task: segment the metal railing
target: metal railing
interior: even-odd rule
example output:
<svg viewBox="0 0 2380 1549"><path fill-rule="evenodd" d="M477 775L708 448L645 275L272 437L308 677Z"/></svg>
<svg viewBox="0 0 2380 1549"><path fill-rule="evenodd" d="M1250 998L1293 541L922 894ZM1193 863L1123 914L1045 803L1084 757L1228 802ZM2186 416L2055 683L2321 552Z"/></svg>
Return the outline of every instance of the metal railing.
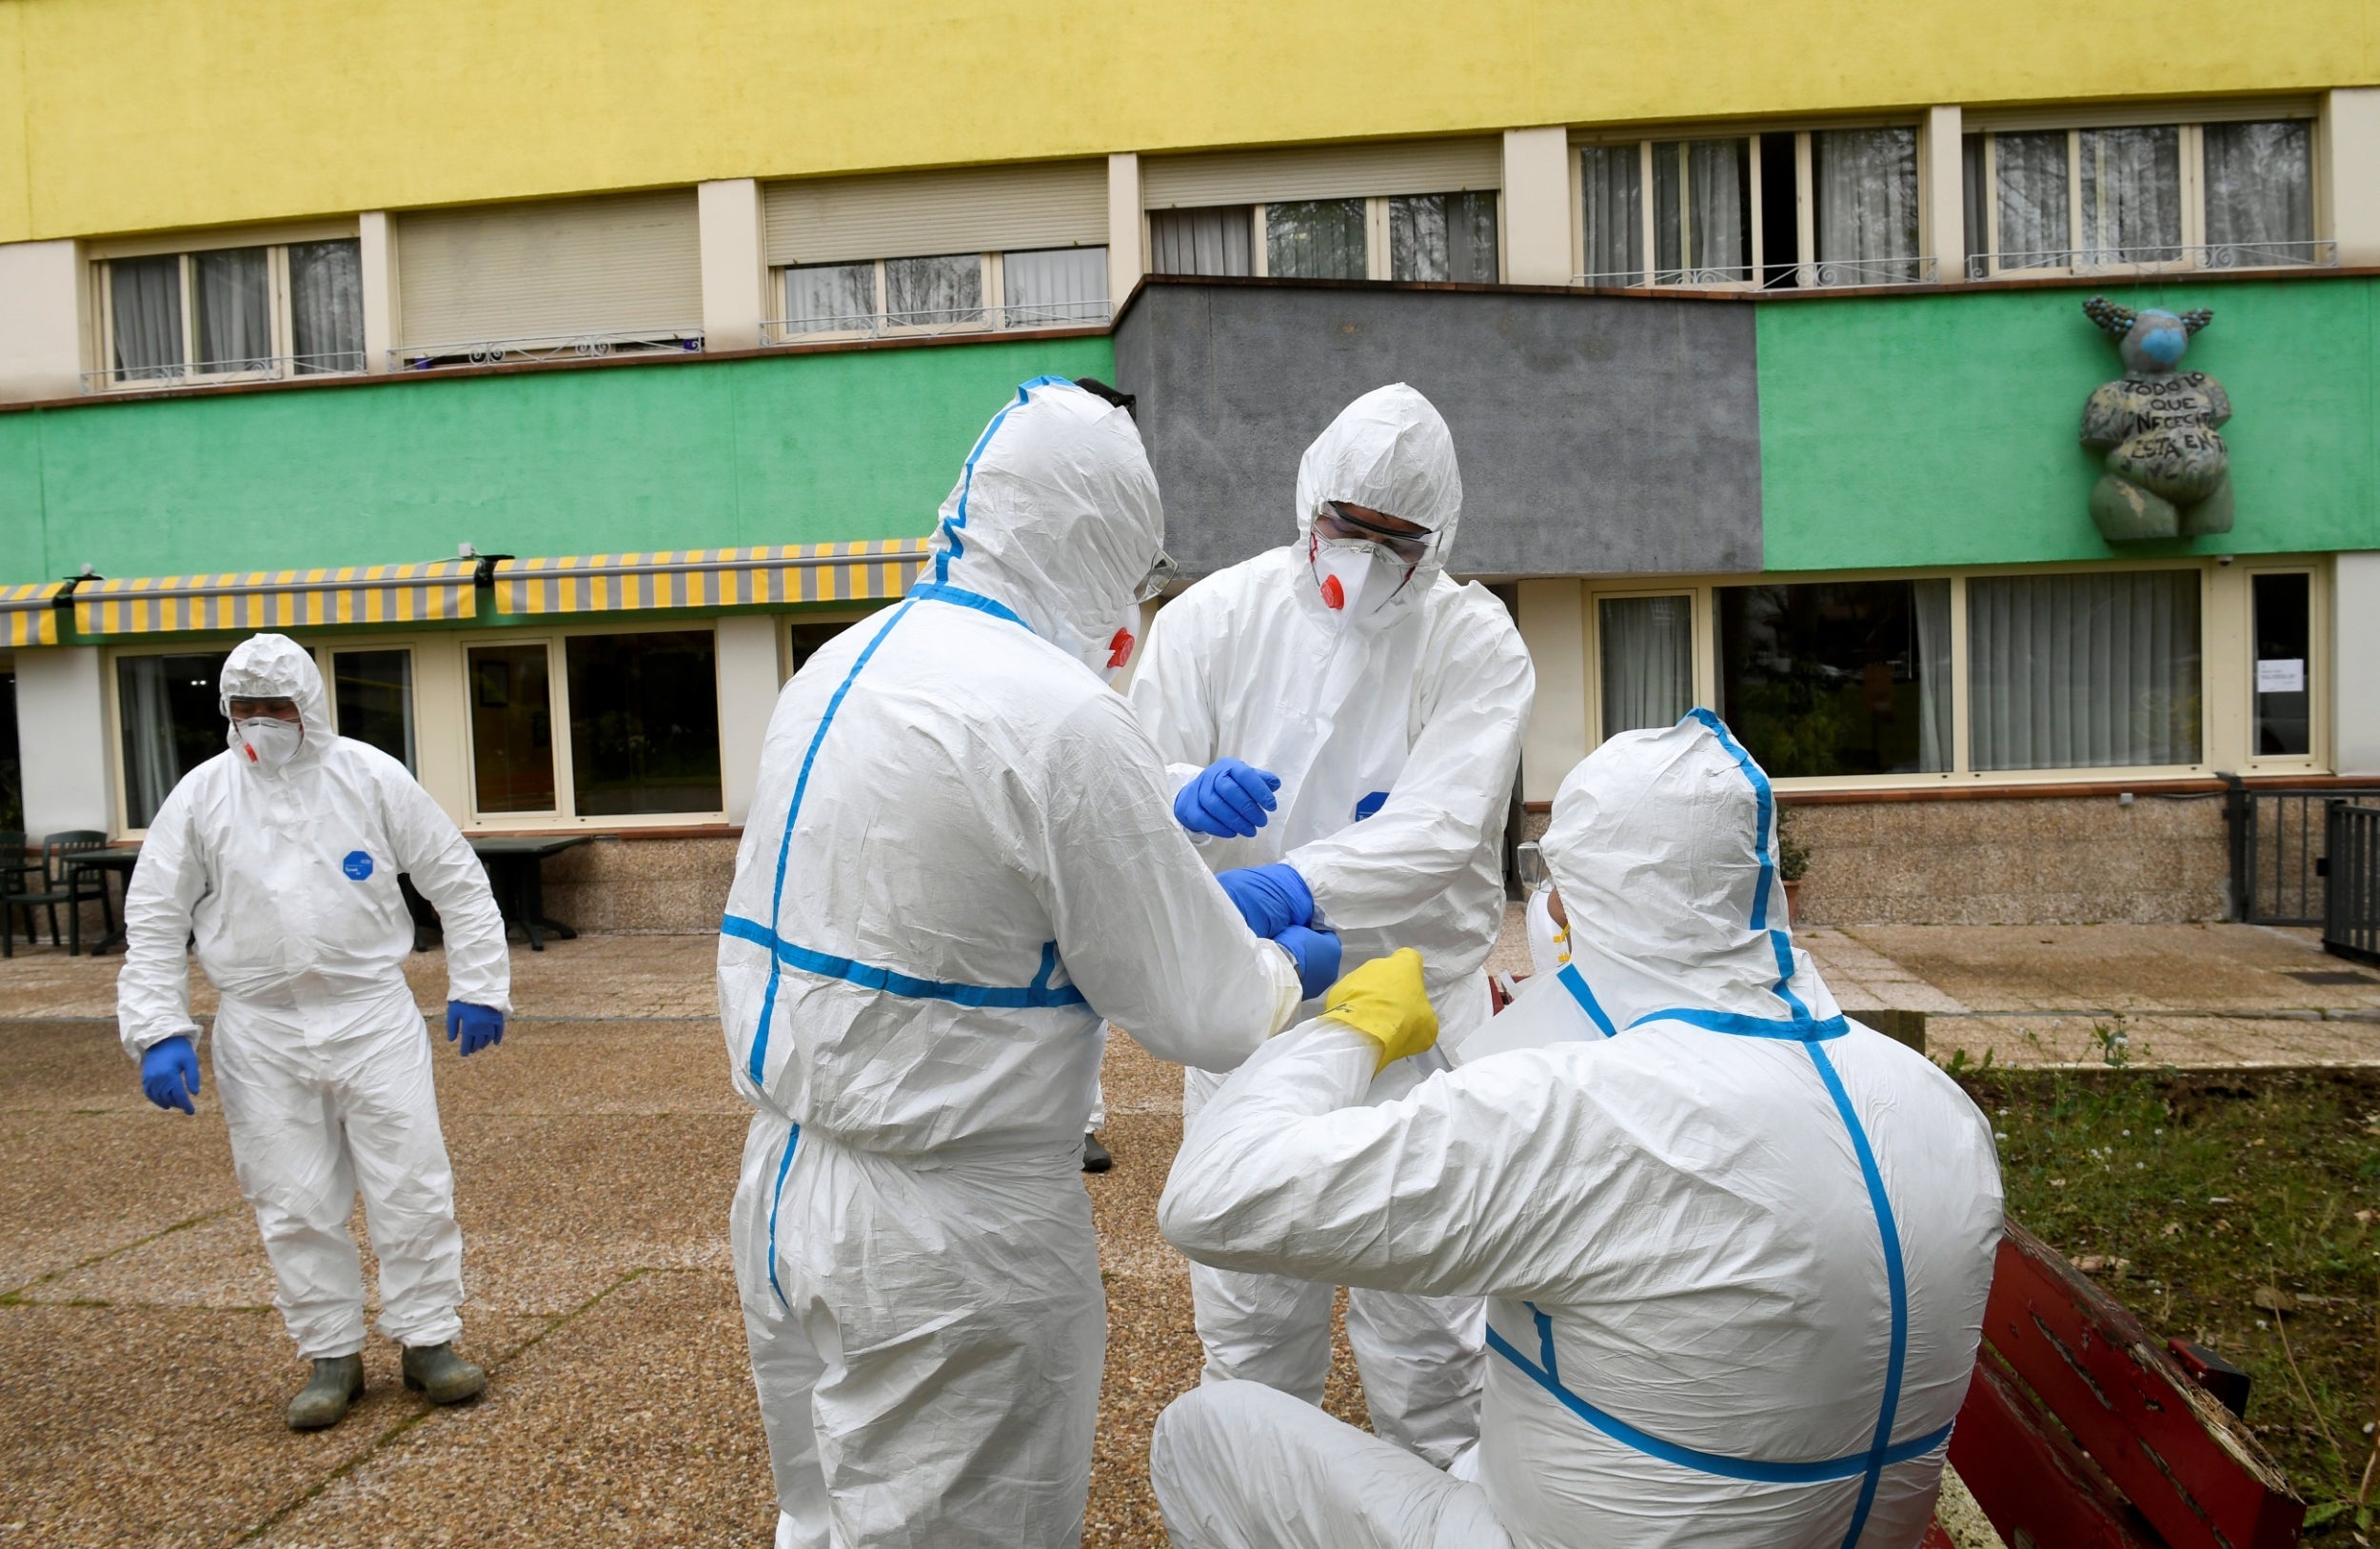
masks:
<svg viewBox="0 0 2380 1549"><path fill-rule="evenodd" d="M1934 257L1909 256L1697 268L1685 268L1621 270L1573 275L1573 285L1616 288L1757 289L1808 288L1936 284L1940 268Z"/></svg>
<svg viewBox="0 0 2380 1549"><path fill-rule="evenodd" d="M2360 804L2349 800L2332 799L2326 804L2326 893L2322 939L2325 949L2336 955L2380 965L2380 806Z"/></svg>
<svg viewBox="0 0 2380 1549"><path fill-rule="evenodd" d="M2235 776L2224 776L2229 784L2227 818L2230 831L2231 908L2234 918L2253 923L2311 926L2324 923L2329 865L2326 808L2332 804L2380 810L2380 784L2365 787L2248 786Z"/></svg>
<svg viewBox="0 0 2380 1549"><path fill-rule="evenodd" d="M617 354L676 351L691 353L703 351L705 343L701 328L680 327L562 335L550 335L407 345L387 351L391 370L424 370L449 367L601 358Z"/></svg>
<svg viewBox="0 0 2380 1549"><path fill-rule="evenodd" d="M1112 312L1105 299L882 312L840 312L764 321L759 341L764 348L827 341L1037 328L1104 326Z"/></svg>
<svg viewBox="0 0 2380 1549"><path fill-rule="evenodd" d="M190 389L238 384L300 379L312 376L362 374L366 365L365 352L358 350L307 355L288 355L209 362L107 368L81 372L83 393Z"/></svg>
<svg viewBox="0 0 2380 1549"><path fill-rule="evenodd" d="M2150 275L2251 268L2335 268L2340 262L2336 241L2326 240L2269 241L2185 246L2144 245L2129 248L2081 248L1973 254L1966 262L1969 280L2064 274Z"/></svg>

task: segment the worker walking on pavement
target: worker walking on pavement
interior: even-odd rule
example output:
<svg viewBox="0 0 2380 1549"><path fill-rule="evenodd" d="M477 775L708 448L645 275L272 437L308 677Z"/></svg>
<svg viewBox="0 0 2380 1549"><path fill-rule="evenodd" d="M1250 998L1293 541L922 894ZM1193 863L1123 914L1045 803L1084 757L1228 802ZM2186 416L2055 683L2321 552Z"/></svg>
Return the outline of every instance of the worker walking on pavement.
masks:
<svg viewBox="0 0 2380 1549"><path fill-rule="evenodd" d="M380 1333L403 1345L403 1380L441 1404L472 1398L486 1386L484 1371L459 1356L462 1245L423 1019L401 967L415 937L401 874L439 911L449 975L446 1036L466 1056L500 1040L509 1005L506 931L481 864L454 824L399 762L333 731L321 675L310 653L284 635L257 634L231 651L219 679L229 746L178 782L149 825L126 900L126 960L118 980L119 1032L153 1103L190 1114L201 1082L188 1006L188 941L221 997L210 1045L241 1191L255 1212L276 1280L275 1304L313 1372L286 1413L295 1430L335 1425L364 1388L365 1296L358 1250L347 1228L359 1188L379 1266Z"/></svg>
<svg viewBox="0 0 2380 1549"><path fill-rule="evenodd" d="M1335 974L1336 942L1285 925L1279 945L1252 935L1175 822L1161 763L1107 674L1129 660L1140 603L1167 574L1156 482L1130 416L1098 392L1044 377L1025 384L982 432L941 512L926 570L897 608L856 625L819 650L783 690L769 728L719 946L719 996L735 1084L755 1110L732 1217L739 1286L780 1504L780 1545L1075 1548L1081 1537L1105 1341L1104 1301L1081 1161L1106 1020L1162 1058L1218 1071L1238 1065Z"/></svg>
<svg viewBox="0 0 2380 1549"><path fill-rule="evenodd" d="M1534 687L1532 663L1507 610L1484 586L1457 584L1443 569L1460 520L1461 484L1448 427L1420 392L1399 383L1359 397L1306 449L1296 477L1296 541L1200 581L1160 612L1129 691L1133 706L1171 769L1177 815L1259 935L1293 923L1338 932L1350 968L1401 946L1418 947L1450 1044L1491 1014L1484 965L1504 918L1502 838ZM1482 1309L1476 1298L1427 1299L1360 1287L1351 1295L1346 1322L1375 1429L1442 1468L1475 1437L1482 1360ZM1329 1366L1332 1285L1193 1264L1193 1290L1206 1381L1249 1378L1319 1404ZM1445 1062L1434 1053L1386 1071L1370 1095L1384 1102ZM1184 1115L1194 1117L1222 1078L1195 1068L1186 1072Z"/></svg>

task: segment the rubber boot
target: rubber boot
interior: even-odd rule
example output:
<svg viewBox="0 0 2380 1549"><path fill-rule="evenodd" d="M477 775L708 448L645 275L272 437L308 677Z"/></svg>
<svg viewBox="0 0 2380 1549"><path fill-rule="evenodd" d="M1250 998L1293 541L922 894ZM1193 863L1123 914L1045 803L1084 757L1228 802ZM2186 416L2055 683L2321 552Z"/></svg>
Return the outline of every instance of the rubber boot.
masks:
<svg viewBox="0 0 2380 1549"><path fill-rule="evenodd" d="M344 1420L353 1400L365 1391L366 1380L360 1353L340 1357L315 1359L307 1384L289 1402L286 1411L287 1424L295 1431L313 1431L330 1427Z"/></svg>
<svg viewBox="0 0 2380 1549"><path fill-rule="evenodd" d="M1095 1135L1085 1134L1081 1165L1084 1172L1096 1174L1109 1171L1113 1164L1112 1156Z"/></svg>
<svg viewBox="0 0 2380 1549"><path fill-rule="evenodd" d="M405 1348L402 1362L403 1379L406 1388L424 1392L434 1404L451 1404L478 1396L487 1384L484 1369L460 1358L447 1341L429 1346Z"/></svg>

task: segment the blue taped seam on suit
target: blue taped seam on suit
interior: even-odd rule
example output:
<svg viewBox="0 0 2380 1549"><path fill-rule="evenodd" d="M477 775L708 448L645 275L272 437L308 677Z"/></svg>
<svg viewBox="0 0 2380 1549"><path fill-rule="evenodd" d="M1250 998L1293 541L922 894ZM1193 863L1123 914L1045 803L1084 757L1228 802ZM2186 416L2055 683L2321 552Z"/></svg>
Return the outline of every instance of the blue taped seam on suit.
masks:
<svg viewBox="0 0 2380 1549"><path fill-rule="evenodd" d="M1607 1039L1616 1036L1617 1030L1592 993L1577 966L1574 963L1565 963L1557 975L1558 981Z"/></svg>
<svg viewBox="0 0 2380 1549"><path fill-rule="evenodd" d="M792 1125L776 1176L769 1213L767 1231L767 1256L769 1283L781 1304L790 1307L780 1282L777 1265L777 1221L782 1194L801 1135L801 1126L797 1123Z"/></svg>
<svg viewBox="0 0 2380 1549"><path fill-rule="evenodd" d="M1081 991L1070 985L986 986L927 980L810 949L776 937L758 922L732 915L722 920L722 934L769 946L776 961L802 971L911 999L942 1001L973 1007L1009 1009L1067 1007L1087 1004ZM1056 967L1054 952L1045 947L1045 973Z"/></svg>
<svg viewBox="0 0 2380 1549"><path fill-rule="evenodd" d="M1015 401L1002 408L987 426L964 462L959 500L953 517L942 525L947 540L946 548L936 557L935 583L947 583L950 563L963 555L963 542L959 531L965 526L971 495L972 478L978 462L1010 411L1028 403L1030 390L1037 387L1055 385L1073 385L1069 379L1043 374L1018 386Z"/></svg>

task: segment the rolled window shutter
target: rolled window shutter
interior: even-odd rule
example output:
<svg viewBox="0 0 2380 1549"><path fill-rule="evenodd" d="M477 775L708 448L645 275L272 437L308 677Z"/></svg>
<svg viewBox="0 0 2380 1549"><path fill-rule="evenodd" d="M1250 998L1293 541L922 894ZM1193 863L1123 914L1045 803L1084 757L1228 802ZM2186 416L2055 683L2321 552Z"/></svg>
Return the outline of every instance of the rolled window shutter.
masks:
<svg viewBox="0 0 2380 1549"><path fill-rule="evenodd" d="M404 213L396 218L401 335L407 348L496 340L641 332L700 334L703 315L697 198L691 188L638 193Z"/></svg>
<svg viewBox="0 0 2380 1549"><path fill-rule="evenodd" d="M1500 189L1501 141L1484 136L1457 139L1142 157L1141 164L1142 203L1149 209L1190 208L1322 198L1490 190Z"/></svg>
<svg viewBox="0 0 2380 1549"><path fill-rule="evenodd" d="M779 266L1002 250L1104 245L1108 239L1106 168L1102 162L1087 161L803 180L768 185L764 193L767 263Z"/></svg>

